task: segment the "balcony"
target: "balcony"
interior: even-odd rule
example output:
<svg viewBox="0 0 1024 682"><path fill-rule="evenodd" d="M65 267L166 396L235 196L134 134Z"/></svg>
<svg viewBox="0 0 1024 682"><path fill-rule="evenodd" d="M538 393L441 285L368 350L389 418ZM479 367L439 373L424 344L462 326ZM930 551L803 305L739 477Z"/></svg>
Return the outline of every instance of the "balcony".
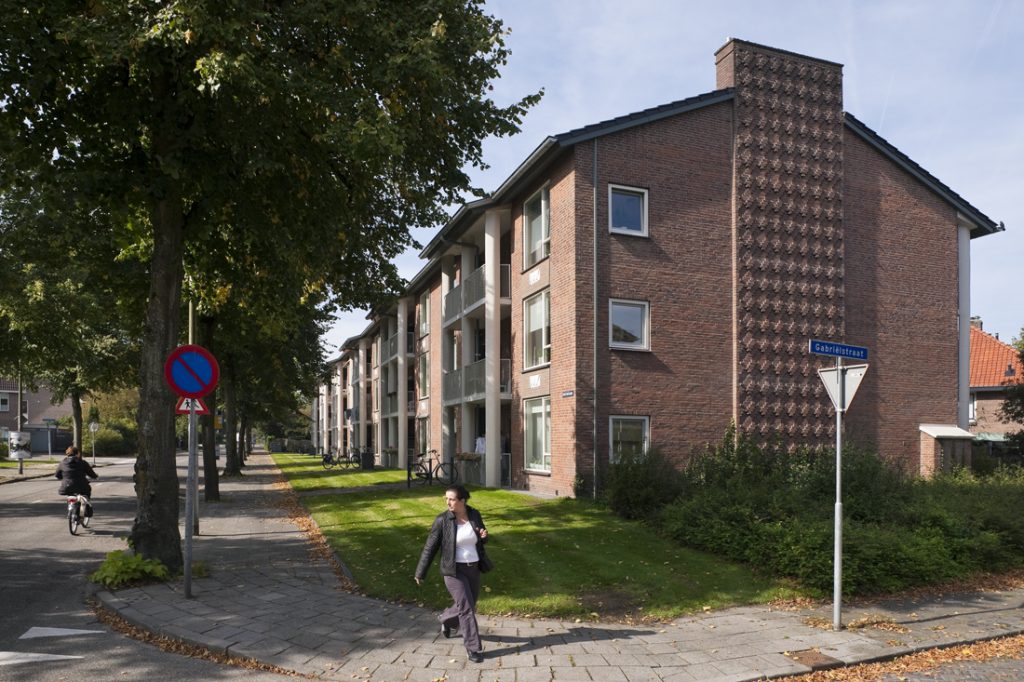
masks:
<svg viewBox="0 0 1024 682"><path fill-rule="evenodd" d="M484 400L486 396L486 358L461 368L447 372L444 376L444 383L443 404L447 406L464 402ZM499 396L503 399L511 399L511 359L502 358L499 362Z"/></svg>
<svg viewBox="0 0 1024 682"><path fill-rule="evenodd" d="M480 306L486 297L485 275L484 270L486 266L482 266L471 273L458 285L450 290L444 299L444 325L447 325ZM499 267L499 299L509 300L511 296L511 265L502 263Z"/></svg>
<svg viewBox="0 0 1024 682"><path fill-rule="evenodd" d="M399 335L395 334L386 340L383 345L384 346L383 361L387 362L396 357L398 353L398 347Z"/></svg>
<svg viewBox="0 0 1024 682"><path fill-rule="evenodd" d="M382 414L385 416L392 416L397 415L399 405L398 394L391 394L382 397Z"/></svg>

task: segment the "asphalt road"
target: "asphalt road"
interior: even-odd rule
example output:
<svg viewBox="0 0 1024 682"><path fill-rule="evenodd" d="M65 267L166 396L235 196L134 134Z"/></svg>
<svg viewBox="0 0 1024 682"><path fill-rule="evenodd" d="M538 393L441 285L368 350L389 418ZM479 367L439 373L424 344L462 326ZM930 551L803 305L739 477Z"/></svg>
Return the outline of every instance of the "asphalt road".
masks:
<svg viewBox="0 0 1024 682"><path fill-rule="evenodd" d="M90 527L71 537L67 528L65 500L57 494L58 481L52 478L21 481L0 486L0 681L133 680L171 679L276 681L291 678L218 664L165 652L117 633L99 622L85 601L88 574L98 566L108 551L127 548L125 540L134 516L135 500L131 479L134 461L123 459L97 469L101 479L92 483L96 512Z"/></svg>

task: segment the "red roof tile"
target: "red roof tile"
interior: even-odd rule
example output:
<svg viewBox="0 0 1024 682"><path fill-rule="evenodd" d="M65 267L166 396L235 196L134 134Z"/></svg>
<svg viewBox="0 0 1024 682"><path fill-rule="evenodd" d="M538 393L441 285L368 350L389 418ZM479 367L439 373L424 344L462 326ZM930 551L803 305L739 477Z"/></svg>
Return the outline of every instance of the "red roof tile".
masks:
<svg viewBox="0 0 1024 682"><path fill-rule="evenodd" d="M991 387L1011 383L1018 383L1024 381L1024 371L1018 351L1012 346L977 328L972 325L970 341L970 387ZM1008 366L1013 369L1013 375L1007 376Z"/></svg>

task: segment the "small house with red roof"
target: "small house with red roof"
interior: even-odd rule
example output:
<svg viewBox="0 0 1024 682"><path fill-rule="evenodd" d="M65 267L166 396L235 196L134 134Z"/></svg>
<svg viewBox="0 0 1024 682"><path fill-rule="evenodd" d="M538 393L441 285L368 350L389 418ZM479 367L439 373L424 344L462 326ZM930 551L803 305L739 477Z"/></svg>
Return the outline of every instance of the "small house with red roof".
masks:
<svg viewBox="0 0 1024 682"><path fill-rule="evenodd" d="M1018 350L1013 346L984 331L981 319L976 317L971 319L970 356L970 394L969 417L970 431L975 434L975 441L985 443L1002 443L1008 434L1024 430L1024 424L1003 422L1000 417L1001 408L1007 394L1007 385L1024 382L1024 370Z"/></svg>

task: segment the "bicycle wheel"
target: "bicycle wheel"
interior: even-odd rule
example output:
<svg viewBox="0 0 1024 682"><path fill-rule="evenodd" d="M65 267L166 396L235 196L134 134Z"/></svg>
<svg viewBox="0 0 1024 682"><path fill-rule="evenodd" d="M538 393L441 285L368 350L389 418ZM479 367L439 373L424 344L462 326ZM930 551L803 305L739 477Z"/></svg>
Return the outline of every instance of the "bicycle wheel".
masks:
<svg viewBox="0 0 1024 682"><path fill-rule="evenodd" d="M422 463L416 463L413 468L414 482L425 485L427 484L430 478L430 473L426 466Z"/></svg>
<svg viewBox="0 0 1024 682"><path fill-rule="evenodd" d="M435 470L435 477L449 484L454 484L458 482L458 472L456 467L452 463L446 462L438 464Z"/></svg>
<svg viewBox="0 0 1024 682"><path fill-rule="evenodd" d="M86 508L81 519L81 524L83 528L88 528L91 520L91 516L88 512L90 511Z"/></svg>
<svg viewBox="0 0 1024 682"><path fill-rule="evenodd" d="M322 458L322 467L326 470L332 468L333 464L333 457L329 454L325 454Z"/></svg>
<svg viewBox="0 0 1024 682"><path fill-rule="evenodd" d="M71 506L68 511L68 518L69 530L72 535L76 534L79 523L79 519L77 511L77 503Z"/></svg>

